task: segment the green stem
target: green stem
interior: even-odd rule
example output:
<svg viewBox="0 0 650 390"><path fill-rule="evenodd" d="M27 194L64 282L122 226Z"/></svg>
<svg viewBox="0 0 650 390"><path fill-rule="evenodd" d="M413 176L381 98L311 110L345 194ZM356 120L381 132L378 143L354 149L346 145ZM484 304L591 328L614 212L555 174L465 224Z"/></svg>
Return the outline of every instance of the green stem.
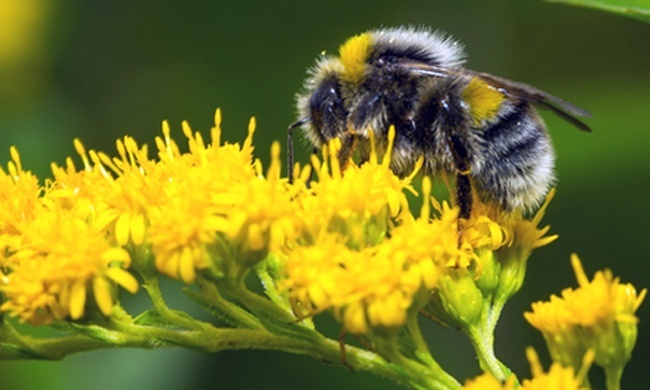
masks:
<svg viewBox="0 0 650 390"><path fill-rule="evenodd" d="M158 277L143 276L144 281L143 286L151 301L155 310L165 319L181 327L188 329L196 329L198 321L179 314L168 307L165 302L160 287Z"/></svg>
<svg viewBox="0 0 650 390"><path fill-rule="evenodd" d="M182 330L122 323L117 325L119 329L111 330L94 326L75 325L69 329L84 332L81 334L41 339L18 335L10 324L4 323L2 333L3 339L0 345L0 359L6 360L23 359L36 359L59 360L76 353L111 348L134 348L147 349L180 346L213 353L225 350L254 349L259 350L274 350L309 356L318 360L335 364L341 364L341 351L338 341L323 338L310 341L287 336L274 334L264 330L217 328L206 323L196 330ZM403 374L375 353L346 345L346 365L356 371L366 371L392 380L405 385L410 384Z"/></svg>
<svg viewBox="0 0 650 390"><path fill-rule="evenodd" d="M278 290L276 286L276 281L269 272L268 267L268 260L259 264L255 268L256 273L263 287L266 294L270 300L278 306L290 312L291 310L291 306L288 301Z"/></svg>
<svg viewBox="0 0 650 390"><path fill-rule="evenodd" d="M36 339L26 336L21 340L20 346L4 344L0 346L0 360L14 360L33 359L60 360L68 356L76 353L102 349L118 348L123 345L109 344L104 341L92 339L81 335L75 335L45 339ZM133 347L143 347L138 343L134 343Z"/></svg>
<svg viewBox="0 0 650 390"><path fill-rule="evenodd" d="M485 329L490 332L489 333L493 335L498 321L501 313L505 305L506 301L504 300L492 300L492 296L486 299L486 302L492 302L491 306L486 304L487 317L486 315Z"/></svg>
<svg viewBox="0 0 650 390"><path fill-rule="evenodd" d="M620 390L620 384L623 372L623 367L619 364L605 367L606 380L606 386L607 390Z"/></svg>
<svg viewBox="0 0 650 390"><path fill-rule="evenodd" d="M511 374L511 370L507 368L504 364L497 359L494 350L494 333L490 330L482 329L476 326L472 326L465 330L464 330L470 340L479 360L480 367L485 371L489 372L500 381L505 381Z"/></svg>
<svg viewBox="0 0 650 390"><path fill-rule="evenodd" d="M224 290L239 300L264 323L266 318L270 318L276 320L280 320L286 322L295 322L296 320L292 313L276 305L268 299L247 289L243 283L237 282L226 281L223 286Z"/></svg>
<svg viewBox="0 0 650 390"><path fill-rule="evenodd" d="M433 363L437 365L437 363L431 355L427 344L421 332L418 321L418 315L408 317L406 327L416 347L415 350L415 355L425 363L429 365Z"/></svg>
<svg viewBox="0 0 650 390"><path fill-rule="evenodd" d="M378 353L392 363L397 371L398 369L410 385L417 388L437 390L451 390L460 389L461 385L450 375L439 366L431 356L431 361L426 364L408 358L400 352L396 337L379 337L373 338L374 344L377 349Z"/></svg>
<svg viewBox="0 0 650 390"><path fill-rule="evenodd" d="M188 296L200 305L207 311L214 316L222 318L227 322L234 326L255 329L264 329L264 327L257 318L242 308L224 298L219 292L216 286L208 280L201 277L197 278L197 284L200 289L201 294L195 292L188 289L185 292Z"/></svg>
<svg viewBox="0 0 650 390"><path fill-rule="evenodd" d="M421 332L418 321L419 316L415 315L416 316L409 316L406 326L415 344L415 356L432 371L433 375L449 386L459 385L455 378L443 369L432 356Z"/></svg>

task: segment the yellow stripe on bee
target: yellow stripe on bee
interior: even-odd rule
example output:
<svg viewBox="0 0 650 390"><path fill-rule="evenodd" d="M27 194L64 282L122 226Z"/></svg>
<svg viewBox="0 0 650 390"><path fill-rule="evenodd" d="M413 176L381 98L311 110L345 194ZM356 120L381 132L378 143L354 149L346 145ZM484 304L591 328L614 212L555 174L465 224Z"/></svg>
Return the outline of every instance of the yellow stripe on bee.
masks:
<svg viewBox="0 0 650 390"><path fill-rule="evenodd" d="M488 121L494 119L498 112L499 108L505 97L503 94L478 77L473 77L462 93L463 100L468 104L471 116L475 125L479 125L484 121Z"/></svg>
<svg viewBox="0 0 650 390"><path fill-rule="evenodd" d="M347 40L339 49L339 53L340 59L344 67L344 70L342 75L345 80L351 82L359 82L363 78L366 66L366 62L370 54L371 37L369 33L363 33Z"/></svg>

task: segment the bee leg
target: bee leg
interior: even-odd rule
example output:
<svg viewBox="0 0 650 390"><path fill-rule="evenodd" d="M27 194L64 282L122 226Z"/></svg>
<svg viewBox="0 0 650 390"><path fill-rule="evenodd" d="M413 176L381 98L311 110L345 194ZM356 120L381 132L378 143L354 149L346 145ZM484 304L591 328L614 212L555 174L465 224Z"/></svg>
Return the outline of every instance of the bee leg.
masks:
<svg viewBox="0 0 650 390"><path fill-rule="evenodd" d="M304 124L310 120L310 118L301 118L301 119L289 125L287 132L287 176L290 184L294 183L293 182L294 156L293 134L293 130L298 127Z"/></svg>
<svg viewBox="0 0 650 390"><path fill-rule="evenodd" d="M466 221L468 220L471 214L472 206L472 190L469 176L470 172L470 167L468 159L468 150L461 140L456 137L452 136L451 141L453 148L452 154L454 159L454 163L456 170L456 179L455 192L456 201L460 209L459 215L459 219ZM461 223L459 223L459 230L463 229Z"/></svg>
<svg viewBox="0 0 650 390"><path fill-rule="evenodd" d="M472 207L472 192L469 177L467 174L457 173L456 178L456 184L455 188L456 192L456 200L458 205L460 209L459 218L466 220L468 220L470 216Z"/></svg>
<svg viewBox="0 0 650 390"><path fill-rule="evenodd" d="M440 120L442 129L451 153L452 161L456 174L456 201L460 209L458 227L460 232L463 226L462 220L467 221L470 217L472 205L472 193L470 180L469 176L471 172L471 158L473 153L473 149L469 135L470 131L467 118L459 113L462 113L464 109L459 99L455 98L451 95L448 95L440 101Z"/></svg>

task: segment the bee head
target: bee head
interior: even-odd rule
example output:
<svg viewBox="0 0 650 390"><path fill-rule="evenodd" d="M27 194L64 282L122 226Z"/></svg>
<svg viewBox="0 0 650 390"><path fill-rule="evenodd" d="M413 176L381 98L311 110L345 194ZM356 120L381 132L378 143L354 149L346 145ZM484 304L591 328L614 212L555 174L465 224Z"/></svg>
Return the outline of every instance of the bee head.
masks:
<svg viewBox="0 0 650 390"><path fill-rule="evenodd" d="M360 82L364 77L367 66L367 61L371 52L371 35L368 33L362 33L347 40L339 49L339 56L344 68L341 75L344 80L355 84Z"/></svg>

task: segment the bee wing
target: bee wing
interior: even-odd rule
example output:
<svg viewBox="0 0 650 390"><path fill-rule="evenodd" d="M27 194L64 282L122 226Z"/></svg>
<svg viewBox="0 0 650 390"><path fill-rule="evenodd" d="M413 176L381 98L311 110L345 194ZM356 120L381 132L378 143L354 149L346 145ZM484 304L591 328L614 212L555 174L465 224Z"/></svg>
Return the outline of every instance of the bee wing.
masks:
<svg viewBox="0 0 650 390"><path fill-rule="evenodd" d="M591 128L575 117L591 117L589 112L562 99L527 84L514 81L503 78L486 73L470 71L466 69L437 67L425 63L412 61L407 61L400 62L400 66L414 74L425 76L454 79L470 79L476 77L480 78L489 85L505 95L515 98L527 100L543 108L550 110L561 118L583 131L591 132Z"/></svg>
<svg viewBox="0 0 650 390"><path fill-rule="evenodd" d="M561 118L572 124L582 131L591 132L591 129L583 122L576 118L577 116L582 117L592 117L589 112L567 101L524 83L517 82L489 74L485 73L466 71L469 74L476 75L506 95L513 96L517 98L528 100L543 108L549 109Z"/></svg>

